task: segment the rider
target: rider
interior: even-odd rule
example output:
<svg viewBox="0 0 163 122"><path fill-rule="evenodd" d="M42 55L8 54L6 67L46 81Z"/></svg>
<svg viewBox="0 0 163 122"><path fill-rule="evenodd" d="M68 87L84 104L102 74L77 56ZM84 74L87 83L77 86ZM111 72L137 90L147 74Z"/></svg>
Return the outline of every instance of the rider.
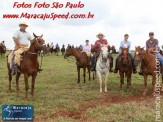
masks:
<svg viewBox="0 0 163 122"><path fill-rule="evenodd" d="M2 41L0 44L0 45L5 46L5 41Z"/></svg>
<svg viewBox="0 0 163 122"><path fill-rule="evenodd" d="M146 42L146 50L148 50L152 48L158 47L158 40L154 38L154 32L150 32L149 34L149 38ZM139 75L143 75L142 71L142 67L140 67L140 70Z"/></svg>
<svg viewBox="0 0 163 122"><path fill-rule="evenodd" d="M28 47L29 46L29 42L32 40L32 36L26 31L26 29L28 26L29 25L25 23L27 22L23 22L19 24L20 30L16 31L13 36L13 39L15 43L15 47L14 51L15 51L21 48ZM15 63L14 65L15 55L14 53L13 55L12 62L11 60L12 65L11 69L12 71L11 75L15 75L16 71L18 71L17 65Z"/></svg>
<svg viewBox="0 0 163 122"><path fill-rule="evenodd" d="M50 46L48 42L47 46L49 49Z"/></svg>
<svg viewBox="0 0 163 122"><path fill-rule="evenodd" d="M90 52L91 52L91 45L89 45L89 40L86 40L86 44L83 48L83 51L87 52L85 51Z"/></svg>
<svg viewBox="0 0 163 122"><path fill-rule="evenodd" d="M56 45L56 48L59 48L58 42Z"/></svg>
<svg viewBox="0 0 163 122"><path fill-rule="evenodd" d="M101 44L103 44L107 45L108 43L106 39L103 38L105 37L104 34L100 33L95 37L99 38L100 39L96 41L94 45L94 48L98 48L97 49L95 53L92 58L91 71L95 71L95 58L98 54L99 56L99 54L101 50ZM110 71L112 72L113 63L113 59L112 55L110 55L111 59L111 66Z"/></svg>
<svg viewBox="0 0 163 122"><path fill-rule="evenodd" d="M133 73L137 73L134 63L134 58L130 52L131 45L131 43L132 42L128 41L129 35L127 34L124 35L124 39L125 40L121 41L120 46L120 51L122 47L123 48L129 48L129 51L128 49L129 53L128 51L130 57L132 61ZM120 53L117 57L116 59L116 63L114 73L117 73L118 71L118 66L117 65L118 61L122 54Z"/></svg>
<svg viewBox="0 0 163 122"><path fill-rule="evenodd" d="M50 46L50 48L53 48L54 47L53 42L52 42Z"/></svg>

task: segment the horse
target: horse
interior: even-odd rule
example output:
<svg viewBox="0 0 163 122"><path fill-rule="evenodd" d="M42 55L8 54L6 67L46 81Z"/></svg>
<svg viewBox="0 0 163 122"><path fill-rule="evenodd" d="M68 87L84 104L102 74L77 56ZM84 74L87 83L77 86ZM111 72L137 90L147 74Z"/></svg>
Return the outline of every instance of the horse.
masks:
<svg viewBox="0 0 163 122"><path fill-rule="evenodd" d="M52 51L55 52L56 56L57 54L57 57L60 51L60 47L57 47Z"/></svg>
<svg viewBox="0 0 163 122"><path fill-rule="evenodd" d="M3 54L5 55L6 51L6 46L2 45L0 45L0 53L2 58Z"/></svg>
<svg viewBox="0 0 163 122"><path fill-rule="evenodd" d="M65 59L70 56L74 56L75 57L77 62L76 61L78 74L78 79L77 83L80 83L80 68L83 68L83 72L84 82L85 84L86 71L86 67L88 69L89 77L89 81L90 79L90 62L91 58L90 60L89 58L86 54L85 52L81 52L75 49L70 46L66 51L65 55L64 56Z"/></svg>
<svg viewBox="0 0 163 122"><path fill-rule="evenodd" d="M156 80L156 72L154 71L157 71L156 67L157 63L156 65L156 59L155 55L154 55L148 50L145 51L143 47L142 49L139 45L139 47L135 47L136 53L135 51L134 57L135 61L134 59L134 64L136 67L141 63L142 70L144 78L144 82L145 88L143 94L143 96L145 96L148 90L147 87L147 79L148 75L151 75L152 77L153 93L154 96L155 94L156 86L155 88ZM162 85L163 83L163 74L162 76ZM163 91L163 84L162 87L161 91Z"/></svg>
<svg viewBox="0 0 163 122"><path fill-rule="evenodd" d="M118 69L119 69L120 81L120 89L122 89L122 85L124 85L124 74L127 78L127 92L129 89L130 84L131 86L131 82L132 68L132 61L130 57L128 52L129 48L121 48L122 52L122 54L120 58L117 63Z"/></svg>
<svg viewBox="0 0 163 122"><path fill-rule="evenodd" d="M65 45L63 45L61 49L62 55L62 57L65 53Z"/></svg>
<svg viewBox="0 0 163 122"><path fill-rule="evenodd" d="M18 95L20 93L19 84L19 78L21 74L24 74L25 86L26 93L25 94L25 100L28 100L28 91L29 87L28 84L28 80L29 76L32 76L31 93L31 94L34 99L34 90L35 80L37 76L37 73L39 69L38 54L40 51L46 48L45 42L42 37L43 37L43 35L39 36L36 36L33 32L34 38L35 39L31 40L31 44L27 52L23 53L22 56L23 54L23 59L20 63L20 66L18 66L18 70L19 70L16 75L16 87ZM12 70L10 69L10 65L7 60L8 73L9 77L9 93L11 93L11 84L12 78L11 74Z"/></svg>
<svg viewBox="0 0 163 122"><path fill-rule="evenodd" d="M109 52L108 45L101 45L101 49L100 54L97 60L96 67L96 72L98 76L100 83L100 93L102 93L102 74L105 74L105 92L107 92L107 83L110 67Z"/></svg>

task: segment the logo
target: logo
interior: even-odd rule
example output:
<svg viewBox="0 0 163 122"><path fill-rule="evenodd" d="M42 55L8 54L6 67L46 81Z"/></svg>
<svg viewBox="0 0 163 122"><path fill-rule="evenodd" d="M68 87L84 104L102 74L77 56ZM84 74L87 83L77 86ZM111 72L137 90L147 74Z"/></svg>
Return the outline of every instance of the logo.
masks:
<svg viewBox="0 0 163 122"><path fill-rule="evenodd" d="M2 105L2 120L15 121L32 121L33 119L33 106L31 105Z"/></svg>

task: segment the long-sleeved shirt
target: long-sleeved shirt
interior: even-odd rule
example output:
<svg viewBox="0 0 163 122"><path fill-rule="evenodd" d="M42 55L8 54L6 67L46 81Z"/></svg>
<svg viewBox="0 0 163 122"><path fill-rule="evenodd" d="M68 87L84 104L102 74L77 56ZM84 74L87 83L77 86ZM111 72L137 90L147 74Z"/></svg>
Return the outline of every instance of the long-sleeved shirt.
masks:
<svg viewBox="0 0 163 122"><path fill-rule="evenodd" d="M104 44L107 45L108 43L106 39L102 39L104 40L97 40L95 43L95 47L96 47L98 52L101 51L101 45L98 45L98 42L100 42L100 44Z"/></svg>
<svg viewBox="0 0 163 122"><path fill-rule="evenodd" d="M146 50L147 50L151 48L157 47L158 45L158 40L156 39L155 38L151 44L150 39L146 41Z"/></svg>
<svg viewBox="0 0 163 122"><path fill-rule="evenodd" d="M91 52L91 45L86 45L83 47L83 51L86 51Z"/></svg>

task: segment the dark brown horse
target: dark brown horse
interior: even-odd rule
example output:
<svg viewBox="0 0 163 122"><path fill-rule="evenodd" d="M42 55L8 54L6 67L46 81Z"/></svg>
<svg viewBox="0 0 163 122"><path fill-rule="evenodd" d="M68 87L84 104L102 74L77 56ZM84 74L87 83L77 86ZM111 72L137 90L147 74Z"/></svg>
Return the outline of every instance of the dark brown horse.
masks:
<svg viewBox="0 0 163 122"><path fill-rule="evenodd" d="M3 54L4 54L5 57L6 50L6 46L2 45L0 45L0 53L2 58Z"/></svg>
<svg viewBox="0 0 163 122"><path fill-rule="evenodd" d="M61 49L62 55L66 54L65 53L65 45L63 45Z"/></svg>
<svg viewBox="0 0 163 122"><path fill-rule="evenodd" d="M128 77L127 78L127 90L129 90L129 86L131 85L131 81L132 69L132 61L130 57L128 52L128 48L121 48L122 52L122 54L119 60L117 65L119 70L120 78L120 87L122 90L122 86L124 83L124 76Z"/></svg>
<svg viewBox="0 0 163 122"><path fill-rule="evenodd" d="M84 82L85 84L86 69L87 67L89 75L89 81L90 79L90 64L89 66L90 62L89 56L88 58L85 52L81 52L73 48L69 47L66 51L65 55L64 56L65 59L70 56L74 56L75 57L77 62L76 61L77 66L78 76L78 83L80 83L80 68L83 68L83 72Z"/></svg>
<svg viewBox="0 0 163 122"><path fill-rule="evenodd" d="M35 80L37 76L37 73L39 69L38 54L41 50L46 48L45 42L42 37L44 35L40 36L36 36L35 34L33 34L35 38L31 41L31 43L30 47L27 52L26 51L23 55L23 60L21 62L19 68L18 66L19 72L17 72L16 77L16 87L18 94L20 93L19 84L19 78L21 74L24 74L25 88L26 92L25 96L25 100L28 100L28 91L29 87L28 84L28 80L29 76L33 76L32 77L31 94L34 99L34 90ZM8 69L9 81L9 91L11 94L11 81L12 79L10 66L7 62Z"/></svg>
<svg viewBox="0 0 163 122"><path fill-rule="evenodd" d="M60 52L60 47L57 47L54 49L55 55L56 53L57 57Z"/></svg>
<svg viewBox="0 0 163 122"><path fill-rule="evenodd" d="M156 87L155 88L156 80L156 72L154 71L158 70L156 68L156 60L155 60L156 58L149 50L145 51L144 48L138 47L136 47L135 50L136 50L134 58L135 58L134 65L137 66L141 63L142 70L144 78L144 81L145 89L143 93L143 96L145 96L147 92L147 79L148 75L151 75L152 77L153 93L153 95L155 95ZM162 78L162 83L163 81L163 76ZM163 92L163 88L162 86L162 90Z"/></svg>

